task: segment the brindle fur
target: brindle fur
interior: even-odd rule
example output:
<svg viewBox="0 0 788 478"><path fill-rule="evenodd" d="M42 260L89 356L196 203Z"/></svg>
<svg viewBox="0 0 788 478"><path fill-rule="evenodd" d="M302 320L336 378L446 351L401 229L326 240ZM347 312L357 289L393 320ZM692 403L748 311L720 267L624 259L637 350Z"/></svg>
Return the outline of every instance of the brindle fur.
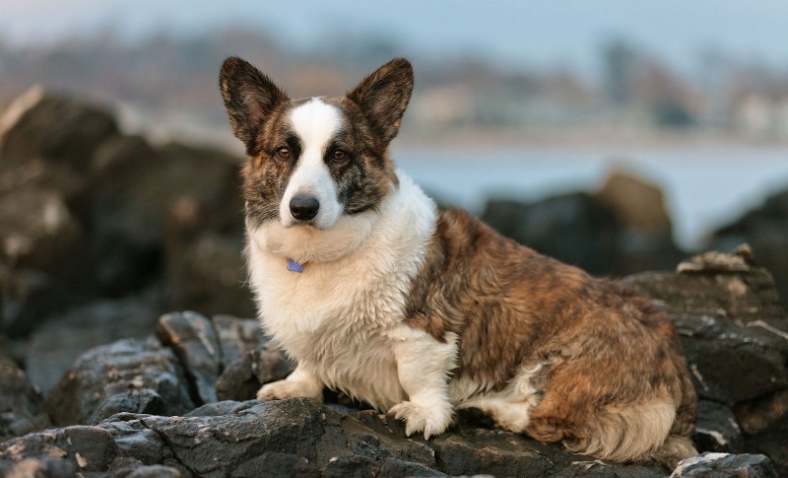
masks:
<svg viewBox="0 0 788 478"><path fill-rule="evenodd" d="M571 449L621 460L655 457L670 465L694 452L690 441L697 401L673 324L645 298L636 295L616 282L593 278L579 269L541 255L502 236L465 212L450 209L438 213L435 231L427 246L423 266L411 283L403 321L443 342L447 336L458 337L458 364L452 372L452 381L468 380L491 392L506 390L522 370L536 364L539 371L532 379L539 392L525 431L533 438L547 442L564 441ZM344 126L326 150L326 158L345 214L353 215L376 209L398 184L394 166L388 155L388 145L396 135L413 86L412 70L406 60L396 59L374 72L343 98L322 99L342 111ZM247 218L251 227L278 219L280 201L302 148L296 135L286 127L285 115L304 100L292 100L266 76L239 58L230 58L223 65L219 82L235 135L245 143L250 159L243 171ZM663 400L675 410L675 419L664 444L642 456L618 455L609 448L639 430L621 430L641 424L632 415L652 400ZM328 157L336 147L353 154L348 161L333 165ZM293 151L290 160L282 160L275 154L282 145Z"/></svg>

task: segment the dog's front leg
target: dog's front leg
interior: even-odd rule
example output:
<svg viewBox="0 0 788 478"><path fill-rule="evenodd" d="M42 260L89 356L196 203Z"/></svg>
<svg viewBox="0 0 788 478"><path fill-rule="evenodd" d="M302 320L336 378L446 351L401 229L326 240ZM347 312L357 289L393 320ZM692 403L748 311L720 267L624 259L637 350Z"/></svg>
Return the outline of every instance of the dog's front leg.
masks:
<svg viewBox="0 0 788 478"><path fill-rule="evenodd" d="M317 399L322 401L322 393L324 386L320 379L306 369L303 365L299 363L295 370L285 379L273 382L263 385L257 393L257 399L261 400L280 399L295 397L308 397Z"/></svg>
<svg viewBox="0 0 788 478"><path fill-rule="evenodd" d="M409 437L414 432L423 432L425 439L443 432L452 422L453 408L449 398L448 385L451 371L455 368L457 357L456 335L447 333L446 342L440 342L425 332L406 326L400 326L391 336L394 341L393 349L396 360L400 384L408 396L408 400L393 406L389 411L396 418L406 420L406 433Z"/></svg>

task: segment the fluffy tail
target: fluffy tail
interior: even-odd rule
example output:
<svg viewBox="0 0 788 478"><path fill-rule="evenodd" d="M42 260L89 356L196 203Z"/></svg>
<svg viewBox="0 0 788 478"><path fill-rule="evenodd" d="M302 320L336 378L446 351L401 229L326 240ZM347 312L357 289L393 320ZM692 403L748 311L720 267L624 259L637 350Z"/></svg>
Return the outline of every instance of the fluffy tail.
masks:
<svg viewBox="0 0 788 478"><path fill-rule="evenodd" d="M668 401L653 401L643 405L609 409L597 415L587 426L582 436L564 441L565 446L571 451L617 462L640 461L654 459L671 469L680 461L697 453L688 437L670 433L677 415L674 405Z"/></svg>

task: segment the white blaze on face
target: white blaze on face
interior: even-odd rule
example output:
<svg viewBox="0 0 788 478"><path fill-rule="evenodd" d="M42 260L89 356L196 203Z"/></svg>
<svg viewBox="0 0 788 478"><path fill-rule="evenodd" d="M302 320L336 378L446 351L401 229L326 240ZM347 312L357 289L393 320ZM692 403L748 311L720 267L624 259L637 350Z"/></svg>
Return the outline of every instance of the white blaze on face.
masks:
<svg viewBox="0 0 788 478"><path fill-rule="evenodd" d="M337 107L325 103L319 98L312 99L292 110L289 117L290 123L301 144L301 152L280 204L280 216L282 225L288 228L297 222L290 212L290 201L294 196L299 195L315 198L319 203L318 213L311 224L320 229L331 228L341 214L344 207L338 202L336 186L328 168L324 161L325 153L330 141L336 136L342 126L341 113Z"/></svg>

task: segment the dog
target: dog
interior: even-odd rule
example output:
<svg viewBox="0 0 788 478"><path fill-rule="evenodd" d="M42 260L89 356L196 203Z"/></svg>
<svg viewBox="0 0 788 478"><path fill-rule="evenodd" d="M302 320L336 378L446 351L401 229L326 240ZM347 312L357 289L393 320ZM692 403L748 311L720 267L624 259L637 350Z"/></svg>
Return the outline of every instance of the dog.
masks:
<svg viewBox="0 0 788 478"><path fill-rule="evenodd" d="M286 379L263 385L257 395L258 400L309 397L321 400L324 387L339 390L405 422L406 435L421 433L426 440L447 430L457 409L476 409L492 418L497 426L545 442L562 442L570 451L618 462L656 460L668 466L697 453L690 441L696 409L696 396L673 324L649 301L615 282L591 277L582 270L542 255L503 236L460 209L441 210L392 162L387 148L397 134L414 85L413 69L406 59L394 59L367 76L345 97L293 100L268 77L243 59L231 56L221 66L220 87L233 132L244 144L249 160L243 168L248 274L264 330L298 365Z"/></svg>

